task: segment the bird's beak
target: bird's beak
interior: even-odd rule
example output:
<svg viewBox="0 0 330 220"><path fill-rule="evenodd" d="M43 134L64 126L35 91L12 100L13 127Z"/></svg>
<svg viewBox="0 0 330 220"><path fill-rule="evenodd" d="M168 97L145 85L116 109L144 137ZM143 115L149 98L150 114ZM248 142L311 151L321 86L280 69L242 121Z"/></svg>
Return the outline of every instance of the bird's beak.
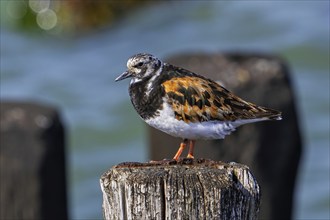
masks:
<svg viewBox="0 0 330 220"><path fill-rule="evenodd" d="M126 71L123 73L115 79L116 82L127 78L132 77L132 73L128 71Z"/></svg>

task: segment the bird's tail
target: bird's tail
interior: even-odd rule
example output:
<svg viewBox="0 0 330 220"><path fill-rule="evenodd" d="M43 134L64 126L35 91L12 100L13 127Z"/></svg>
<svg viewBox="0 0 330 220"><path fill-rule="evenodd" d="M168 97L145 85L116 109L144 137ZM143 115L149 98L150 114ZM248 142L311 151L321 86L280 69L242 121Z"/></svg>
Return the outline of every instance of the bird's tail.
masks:
<svg viewBox="0 0 330 220"><path fill-rule="evenodd" d="M257 108L259 111L255 113L256 118L264 118L266 120L282 120L282 113L279 111L272 109L264 107L258 106Z"/></svg>

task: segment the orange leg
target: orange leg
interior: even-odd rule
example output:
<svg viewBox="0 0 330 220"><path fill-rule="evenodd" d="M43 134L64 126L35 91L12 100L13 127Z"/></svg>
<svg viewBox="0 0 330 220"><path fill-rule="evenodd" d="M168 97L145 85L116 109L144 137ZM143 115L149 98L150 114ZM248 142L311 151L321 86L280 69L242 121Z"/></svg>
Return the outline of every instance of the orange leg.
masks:
<svg viewBox="0 0 330 220"><path fill-rule="evenodd" d="M188 153L187 158L194 158L193 154L195 142L195 140L189 140L189 149Z"/></svg>
<svg viewBox="0 0 330 220"><path fill-rule="evenodd" d="M173 159L176 160L178 160L180 156L182 153L182 152L186 146L188 141L188 139L184 139L183 142L182 141L178 150Z"/></svg>

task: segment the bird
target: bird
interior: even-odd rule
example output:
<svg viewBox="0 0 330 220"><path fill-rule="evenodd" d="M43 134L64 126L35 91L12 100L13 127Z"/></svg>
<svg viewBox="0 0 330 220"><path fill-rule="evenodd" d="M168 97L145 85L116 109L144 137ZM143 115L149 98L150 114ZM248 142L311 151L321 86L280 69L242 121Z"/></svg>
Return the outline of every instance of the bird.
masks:
<svg viewBox="0 0 330 220"><path fill-rule="evenodd" d="M194 148L196 140L203 140L223 139L232 132L240 125L267 120L281 120L282 116L281 112L276 110L260 106L244 100L231 92L216 82L210 79L180 67L169 64L148 53L139 53L130 57L127 62L127 70L120 75L115 80L116 82L130 77L129 90L130 99L135 109L140 116L146 123L155 128L172 136L181 138L182 141L173 159L178 161L185 147L189 145L188 154L186 158L194 158Z"/></svg>

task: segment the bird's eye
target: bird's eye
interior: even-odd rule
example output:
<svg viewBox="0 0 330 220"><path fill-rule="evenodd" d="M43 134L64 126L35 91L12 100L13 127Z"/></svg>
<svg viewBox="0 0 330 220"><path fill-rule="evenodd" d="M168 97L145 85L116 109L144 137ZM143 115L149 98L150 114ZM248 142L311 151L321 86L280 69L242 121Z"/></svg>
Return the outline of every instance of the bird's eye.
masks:
<svg viewBox="0 0 330 220"><path fill-rule="evenodd" d="M135 66L139 67L143 66L144 63L142 62L140 62Z"/></svg>

